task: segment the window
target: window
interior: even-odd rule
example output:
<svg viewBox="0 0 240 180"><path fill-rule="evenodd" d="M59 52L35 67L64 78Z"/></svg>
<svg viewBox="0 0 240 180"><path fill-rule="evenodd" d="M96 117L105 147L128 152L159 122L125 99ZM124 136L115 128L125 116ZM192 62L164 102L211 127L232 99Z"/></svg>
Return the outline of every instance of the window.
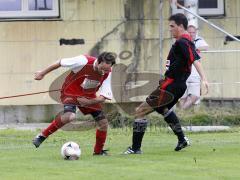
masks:
<svg viewBox="0 0 240 180"><path fill-rule="evenodd" d="M198 0L198 9L199 15L204 16L213 16L224 15L224 0ZM182 9L178 8L174 8L172 9L173 14L178 13L183 13L184 11ZM184 5L184 0L177 0L179 4Z"/></svg>
<svg viewBox="0 0 240 180"><path fill-rule="evenodd" d="M30 19L37 18L54 18L59 17L59 0L0 0L0 18L11 19L9 18L19 19L32 18Z"/></svg>
<svg viewBox="0 0 240 180"><path fill-rule="evenodd" d="M204 16L219 15L224 15L224 0L199 0L199 14Z"/></svg>

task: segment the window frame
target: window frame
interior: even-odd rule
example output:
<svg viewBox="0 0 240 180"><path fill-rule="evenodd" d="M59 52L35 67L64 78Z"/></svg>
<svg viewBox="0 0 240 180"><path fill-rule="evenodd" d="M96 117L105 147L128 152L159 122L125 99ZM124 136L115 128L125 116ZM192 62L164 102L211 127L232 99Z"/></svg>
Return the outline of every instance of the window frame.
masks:
<svg viewBox="0 0 240 180"><path fill-rule="evenodd" d="M29 0L22 0L22 6L21 10L17 11L0 11L0 20L3 19L20 19L18 20L25 19L45 19L60 18L60 0L52 0L52 10L29 10Z"/></svg>
<svg viewBox="0 0 240 180"><path fill-rule="evenodd" d="M218 2L218 7L216 8L198 8L198 14L201 16L209 17L214 16L221 16L225 15L225 0L217 0ZM184 10L182 9L178 9L175 5L172 9L172 14L180 13L184 13Z"/></svg>

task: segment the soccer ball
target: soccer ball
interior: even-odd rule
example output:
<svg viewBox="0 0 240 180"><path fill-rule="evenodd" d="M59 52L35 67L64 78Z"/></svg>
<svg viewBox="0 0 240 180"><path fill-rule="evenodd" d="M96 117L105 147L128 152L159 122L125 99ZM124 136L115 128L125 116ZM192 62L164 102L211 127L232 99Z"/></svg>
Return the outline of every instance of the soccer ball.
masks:
<svg viewBox="0 0 240 180"><path fill-rule="evenodd" d="M61 153L62 157L66 160L75 160L79 159L79 158L81 154L81 150L78 144L74 142L71 141L66 143L62 146L61 151Z"/></svg>

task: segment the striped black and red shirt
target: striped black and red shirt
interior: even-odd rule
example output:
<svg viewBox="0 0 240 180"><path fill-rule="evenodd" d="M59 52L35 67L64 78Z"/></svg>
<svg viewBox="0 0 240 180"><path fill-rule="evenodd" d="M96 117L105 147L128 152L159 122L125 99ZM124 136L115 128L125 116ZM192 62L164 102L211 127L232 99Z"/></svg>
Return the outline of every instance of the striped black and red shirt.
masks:
<svg viewBox="0 0 240 180"><path fill-rule="evenodd" d="M191 70L192 64L195 60L199 60L201 58L200 57L196 51L195 45L192 41L191 37L187 34L183 34L179 40L178 38L174 44L173 44L168 56L166 65L167 69L165 73L165 76L172 79L182 81L186 81L190 74L191 74Z"/></svg>

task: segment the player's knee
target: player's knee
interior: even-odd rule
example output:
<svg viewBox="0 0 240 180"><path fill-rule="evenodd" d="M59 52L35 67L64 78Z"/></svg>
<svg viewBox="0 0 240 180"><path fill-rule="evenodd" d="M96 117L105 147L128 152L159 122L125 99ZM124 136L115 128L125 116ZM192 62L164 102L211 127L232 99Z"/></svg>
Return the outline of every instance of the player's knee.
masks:
<svg viewBox="0 0 240 180"><path fill-rule="evenodd" d="M144 111L143 107L137 107L135 110L135 114L136 118L141 118Z"/></svg>
<svg viewBox="0 0 240 180"><path fill-rule="evenodd" d="M98 129L103 130L101 131L106 131L108 128L108 120L107 119L103 119L99 121L98 121L97 125L98 123Z"/></svg>
<svg viewBox="0 0 240 180"><path fill-rule="evenodd" d="M69 116L69 121L71 121L75 120L76 116L76 114L75 113L71 113Z"/></svg>
<svg viewBox="0 0 240 180"><path fill-rule="evenodd" d="M189 97L191 98L191 102L194 104L199 98L198 96L192 95Z"/></svg>
<svg viewBox="0 0 240 180"><path fill-rule="evenodd" d="M133 131L136 132L145 132L146 128L147 128L148 120L143 118L141 119L136 119L133 124Z"/></svg>
<svg viewBox="0 0 240 180"><path fill-rule="evenodd" d="M162 114L164 118L168 116L173 110L173 108L172 108L169 110L168 108L164 108L161 114Z"/></svg>
<svg viewBox="0 0 240 180"><path fill-rule="evenodd" d="M71 112L67 112L63 114L61 118L61 121L64 123L68 123L74 120L75 120L76 116L76 114Z"/></svg>
<svg viewBox="0 0 240 180"><path fill-rule="evenodd" d="M94 111L96 112L92 112L91 114L95 121L98 122L104 119L106 119L105 115L104 115L103 111Z"/></svg>

